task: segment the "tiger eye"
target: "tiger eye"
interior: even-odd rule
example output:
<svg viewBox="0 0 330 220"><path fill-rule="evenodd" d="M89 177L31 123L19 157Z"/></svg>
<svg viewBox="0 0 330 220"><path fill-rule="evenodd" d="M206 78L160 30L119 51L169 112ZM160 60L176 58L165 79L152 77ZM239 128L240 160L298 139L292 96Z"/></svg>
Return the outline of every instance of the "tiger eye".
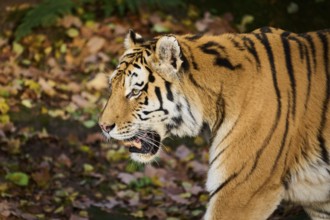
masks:
<svg viewBox="0 0 330 220"><path fill-rule="evenodd" d="M130 92L133 93L131 94L135 96L139 94L140 91L138 89L134 89Z"/></svg>

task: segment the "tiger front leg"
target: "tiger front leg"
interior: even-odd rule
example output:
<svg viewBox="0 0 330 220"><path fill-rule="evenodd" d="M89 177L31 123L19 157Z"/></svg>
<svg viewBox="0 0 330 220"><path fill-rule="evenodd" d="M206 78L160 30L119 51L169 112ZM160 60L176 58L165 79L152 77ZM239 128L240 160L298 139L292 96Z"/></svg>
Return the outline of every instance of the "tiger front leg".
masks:
<svg viewBox="0 0 330 220"><path fill-rule="evenodd" d="M260 181L253 182L253 180L249 181L243 182L238 186L234 184L228 185L223 184L222 187L220 184L220 189L215 192L210 192L210 199L206 213L203 220L266 220L273 212L277 207L282 200L282 196L284 191L282 186L275 184L266 184L260 187L260 188L253 185Z"/></svg>

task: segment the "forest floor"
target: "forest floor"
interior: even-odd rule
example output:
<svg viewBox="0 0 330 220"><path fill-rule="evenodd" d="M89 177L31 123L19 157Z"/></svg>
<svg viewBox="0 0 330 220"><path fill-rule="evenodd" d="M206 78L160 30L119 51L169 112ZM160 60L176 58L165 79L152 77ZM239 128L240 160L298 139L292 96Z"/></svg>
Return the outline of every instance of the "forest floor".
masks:
<svg viewBox="0 0 330 220"><path fill-rule="evenodd" d="M184 18L179 20L158 12L139 15L127 15L124 19L120 17L110 17L101 21L91 20L83 20L76 16L66 16L58 21L56 27L39 29L18 42L12 41L14 22L6 21L1 31L0 44L0 219L24 219L28 220L41 219L99 220L104 219L164 219L168 220L201 219L209 197L204 189L206 174L208 167L208 143L201 136L191 139L171 139L167 141L158 161L148 165L140 165L131 161L127 149L115 142L106 142L97 125L97 119L108 95L106 73L111 73L117 62L118 57L123 51L123 40L130 27L148 38L164 32L179 33L195 32L200 29L217 34L235 30L230 23L232 15L223 18L206 15L196 19ZM298 206L281 205L270 219L308 219Z"/></svg>

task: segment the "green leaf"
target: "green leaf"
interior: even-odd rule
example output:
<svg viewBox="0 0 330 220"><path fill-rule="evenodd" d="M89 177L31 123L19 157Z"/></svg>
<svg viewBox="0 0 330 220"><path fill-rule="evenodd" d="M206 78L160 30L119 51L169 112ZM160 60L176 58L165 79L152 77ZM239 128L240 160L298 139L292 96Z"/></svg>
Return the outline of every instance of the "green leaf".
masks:
<svg viewBox="0 0 330 220"><path fill-rule="evenodd" d="M32 104L31 100L27 99L25 99L21 101L21 104L26 107L28 108L32 108Z"/></svg>
<svg viewBox="0 0 330 220"><path fill-rule="evenodd" d="M93 120L86 120L88 121L84 121L83 124L85 127L90 128L94 127L96 124L97 123Z"/></svg>
<svg viewBox="0 0 330 220"><path fill-rule="evenodd" d="M10 173L5 176L5 179L10 181L17 185L22 186L27 186L29 182L29 176L26 174L22 172L12 172L14 173Z"/></svg>
<svg viewBox="0 0 330 220"><path fill-rule="evenodd" d="M157 33L166 33L170 32L170 29L160 24L155 24L152 29L154 31Z"/></svg>
<svg viewBox="0 0 330 220"><path fill-rule="evenodd" d="M20 56L19 55L23 53L24 49L24 47L20 44L16 42L14 42L13 45L13 50L16 54L16 55Z"/></svg>
<svg viewBox="0 0 330 220"><path fill-rule="evenodd" d="M75 28L71 28L67 30L66 33L69 37L74 38L78 36L79 36L79 31Z"/></svg>
<svg viewBox="0 0 330 220"><path fill-rule="evenodd" d="M86 163L84 164L83 165L84 174L85 173L87 174L93 172L94 171L94 167L92 165Z"/></svg>
<svg viewBox="0 0 330 220"><path fill-rule="evenodd" d="M16 41L20 40L23 37L31 33L32 29L38 26L49 26L55 23L58 18L64 15L69 14L75 5L74 1L70 0L44 0L35 7L29 10L23 18L22 21L18 27L15 32L15 37Z"/></svg>

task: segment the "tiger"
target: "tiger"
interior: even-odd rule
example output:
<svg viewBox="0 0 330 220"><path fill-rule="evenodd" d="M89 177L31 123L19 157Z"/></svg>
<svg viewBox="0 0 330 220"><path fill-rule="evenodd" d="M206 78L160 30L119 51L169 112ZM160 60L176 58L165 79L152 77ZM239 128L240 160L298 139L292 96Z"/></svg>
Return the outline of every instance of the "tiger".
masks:
<svg viewBox="0 0 330 220"><path fill-rule="evenodd" d="M208 204L203 219L208 220L263 220L268 218L282 201L288 201L302 206L312 220L330 219L330 82L330 30L325 30L303 33L294 33L277 28L265 27L248 33L227 33L215 36L204 34L190 34L182 35L166 34L147 39L132 30L129 31L124 41L125 50L113 72L109 74L110 96L100 114L99 124L104 135L109 139L121 140L130 152L133 160L143 163L150 163L155 160L162 148L162 140L172 135L181 137L198 135L204 125L208 126L211 132L206 189L209 194Z"/></svg>

